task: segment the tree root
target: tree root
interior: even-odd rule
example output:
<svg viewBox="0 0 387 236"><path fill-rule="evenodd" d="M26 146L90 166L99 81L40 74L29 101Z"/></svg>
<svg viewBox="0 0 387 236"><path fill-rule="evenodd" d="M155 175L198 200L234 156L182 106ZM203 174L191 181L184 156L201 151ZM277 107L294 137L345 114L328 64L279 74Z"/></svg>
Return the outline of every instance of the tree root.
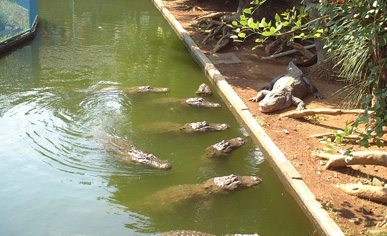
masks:
<svg viewBox="0 0 387 236"><path fill-rule="evenodd" d="M336 133L328 132L330 133L324 133L312 135L309 136L309 138L331 138L332 140L336 138ZM349 135L342 137L347 140L356 141L361 139L362 138L358 135ZM375 137L377 136L375 135L374 135Z"/></svg>
<svg viewBox="0 0 387 236"><path fill-rule="evenodd" d="M298 43L290 41L288 41L287 44L287 46L291 47L296 50L308 59L312 58L314 55L314 54L310 52L306 49L305 48L304 46Z"/></svg>
<svg viewBox="0 0 387 236"><path fill-rule="evenodd" d="M320 134L310 135L309 138L331 138L333 140L335 139L337 134L335 133L324 133ZM346 135L348 136L343 136L343 139L347 141L358 141L362 139L363 138L359 135ZM374 138L379 137L375 134L370 135ZM379 139L386 142L387 140L381 139ZM383 130L386 134L387 131Z"/></svg>
<svg viewBox="0 0 387 236"><path fill-rule="evenodd" d="M219 20L222 16L232 14L229 12L214 12L216 13L212 13L204 14L194 18L192 19L200 23L201 22L210 21L214 19L218 19L219 17Z"/></svg>
<svg viewBox="0 0 387 236"><path fill-rule="evenodd" d="M288 39L288 37L286 36L282 36L284 37L281 37L272 42L265 47L265 53L268 55L277 54L284 50L283 49L285 44ZM276 48L277 48L275 52L273 53L271 53L275 47Z"/></svg>
<svg viewBox="0 0 387 236"><path fill-rule="evenodd" d="M338 154L340 155L334 155L326 153L314 153L313 155L321 158L328 159L328 161L325 166L325 170L326 169L333 167L341 167L349 165L374 165L383 166L387 167L387 152L377 151L360 151L356 152L352 152L351 155L352 155L348 163L346 160L349 157L344 155Z"/></svg>
<svg viewBox="0 0 387 236"><path fill-rule="evenodd" d="M218 13L212 13L200 16L196 18L199 27L205 30L203 31L208 34L202 42L204 45L214 40L216 43L214 47L209 53L215 53L225 47L231 42L231 38L230 38L232 30L226 25L230 23L235 20L240 16L234 13L222 12ZM209 30L209 32L205 32Z"/></svg>
<svg viewBox="0 0 387 236"><path fill-rule="evenodd" d="M342 184L340 185L336 185L336 187L351 195L366 199L377 202L383 203L387 203L387 188L383 187L366 185L352 184Z"/></svg>
<svg viewBox="0 0 387 236"><path fill-rule="evenodd" d="M203 11L201 12L205 11L199 6L195 5L196 6L186 6L181 9L184 11Z"/></svg>
<svg viewBox="0 0 387 236"><path fill-rule="evenodd" d="M282 114L279 116L282 117L295 118L295 119L304 117L305 116L311 116L319 114L332 115L351 114L359 114L364 113L364 110L360 109L345 110L343 109L310 109L308 110L294 111Z"/></svg>

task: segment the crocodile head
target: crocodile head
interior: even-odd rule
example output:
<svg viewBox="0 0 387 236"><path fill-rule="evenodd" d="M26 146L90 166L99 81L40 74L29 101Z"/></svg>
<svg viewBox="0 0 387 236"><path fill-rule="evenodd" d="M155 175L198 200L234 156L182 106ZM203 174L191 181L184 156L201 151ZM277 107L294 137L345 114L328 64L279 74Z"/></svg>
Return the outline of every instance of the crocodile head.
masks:
<svg viewBox="0 0 387 236"><path fill-rule="evenodd" d="M213 145L213 146L216 150L221 151L227 153L232 151L244 145L246 141L243 138L239 137L238 138L234 138L227 141L228 140L223 140L220 142Z"/></svg>
<svg viewBox="0 0 387 236"><path fill-rule="evenodd" d="M206 100L202 98L189 98L185 100L186 104L193 106L202 107L214 108L218 108L222 106L221 105L217 103L213 103Z"/></svg>
<svg viewBox="0 0 387 236"><path fill-rule="evenodd" d="M205 184L207 188L219 193L231 191L235 190L239 190L251 187L257 185L263 181L258 177L254 176L237 176L233 174L232 174L228 176L216 177L208 180Z"/></svg>
<svg viewBox="0 0 387 236"><path fill-rule="evenodd" d="M192 128L192 130L200 132L216 131L220 131L229 129L231 127L227 124L218 124L210 123L206 121L202 121L202 122L189 123L188 125Z"/></svg>
<svg viewBox="0 0 387 236"><path fill-rule="evenodd" d="M169 92L170 90L169 88L153 87L152 87L148 85L146 86L142 86L138 87L138 92L147 92L162 93Z"/></svg>
<svg viewBox="0 0 387 236"><path fill-rule="evenodd" d="M168 163L162 160L161 160L154 155L149 153L147 153L132 146L132 148L131 149L127 151L127 153L130 157L129 158L132 162L148 166L157 169L166 170L171 169L172 165Z"/></svg>
<svg viewBox="0 0 387 236"><path fill-rule="evenodd" d="M271 112L285 108L290 106L291 102L290 94L283 90L273 90L268 92L266 96L259 102L259 111L266 113Z"/></svg>
<svg viewBox="0 0 387 236"><path fill-rule="evenodd" d="M212 92L210 88L207 84L203 83L204 84L201 84L196 92L196 94L201 95L212 95Z"/></svg>

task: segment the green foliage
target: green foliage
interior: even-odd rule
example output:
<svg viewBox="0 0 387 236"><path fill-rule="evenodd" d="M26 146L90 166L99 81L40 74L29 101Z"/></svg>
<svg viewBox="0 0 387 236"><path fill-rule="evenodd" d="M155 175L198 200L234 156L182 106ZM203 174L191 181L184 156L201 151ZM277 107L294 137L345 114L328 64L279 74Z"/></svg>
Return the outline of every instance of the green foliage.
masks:
<svg viewBox="0 0 387 236"><path fill-rule="evenodd" d="M386 5L387 1L380 0L360 1L352 0L354 1L347 1L342 4L331 4L324 2L315 7L327 17L327 33L324 37L326 41L326 46L330 54L335 60L339 68L339 76L346 82L350 84L347 88L348 94L348 103L352 106L359 104L366 108L366 112L360 115L354 123L352 128L356 129L361 125L365 125L366 131L361 134L360 146L370 147L370 139L380 147L384 146L380 139L384 136L383 127L387 126L386 98L387 92L386 85L387 81L386 64L387 60L386 56L387 20L387 12ZM372 104L372 100L377 101Z"/></svg>
<svg viewBox="0 0 387 236"><path fill-rule="evenodd" d="M231 26L237 34L233 36L235 41L242 41L247 37L254 35L259 37L255 40L258 44L264 43L269 37L289 36L291 40L295 38L321 38L324 42L329 56L336 62L337 76L349 84L342 90L348 93L346 100L349 106L361 106L365 108L366 112L360 115L352 125L351 131L355 131L361 125L366 127L366 131L361 134L360 146L369 147L371 141L376 143L379 147L384 146L380 139L384 136L383 127L387 127L387 87L387 0L356 0L334 1L326 0L308 4L305 9L301 8L298 12L294 8L281 14L276 14L273 22L267 22L264 17L260 22L256 22L252 19L253 9L246 9L238 22L234 21ZM317 19L307 20L310 11L316 11L318 15ZM341 140L343 135L348 135L344 132L336 135L336 140ZM331 140L327 142L331 146Z"/></svg>
<svg viewBox="0 0 387 236"><path fill-rule="evenodd" d="M242 42L248 37L254 35L258 35L263 36L256 39L255 42L259 44L252 49L256 49L260 44L264 42L270 37L279 37L279 36L292 34L291 39L298 38L303 38L308 37L303 33L298 34L295 32L306 26L301 23L307 17L308 13L304 12L304 10L302 7L299 12L294 8L283 13L281 15L277 14L275 16L275 22L272 23L271 21L267 22L265 17L258 21L254 21L253 16L254 12L266 1L264 0L254 0L257 6L253 8L248 8L244 9L243 13L240 17L240 21L233 21L229 27L232 27L236 35L232 36L235 42Z"/></svg>

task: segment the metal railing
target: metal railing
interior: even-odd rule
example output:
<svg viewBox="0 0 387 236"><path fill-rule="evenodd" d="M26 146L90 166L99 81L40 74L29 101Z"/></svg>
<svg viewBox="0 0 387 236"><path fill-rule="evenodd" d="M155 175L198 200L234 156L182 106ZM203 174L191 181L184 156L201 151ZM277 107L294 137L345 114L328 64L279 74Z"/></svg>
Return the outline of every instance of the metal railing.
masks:
<svg viewBox="0 0 387 236"><path fill-rule="evenodd" d="M14 39L18 39L24 35L28 35L34 31L38 20L38 0L0 0L0 44L3 44Z"/></svg>

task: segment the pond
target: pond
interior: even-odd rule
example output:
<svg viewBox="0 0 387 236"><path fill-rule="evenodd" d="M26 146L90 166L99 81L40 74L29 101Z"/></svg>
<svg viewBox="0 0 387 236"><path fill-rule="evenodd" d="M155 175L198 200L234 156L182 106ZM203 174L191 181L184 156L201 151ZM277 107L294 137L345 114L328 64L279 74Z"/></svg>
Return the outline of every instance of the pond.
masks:
<svg viewBox="0 0 387 236"><path fill-rule="evenodd" d="M318 235L314 227L281 182L245 130L237 121L211 85L214 95L206 98L210 101L220 103L222 108L206 108L188 107L163 101L167 98L185 99L194 96L199 84L210 83L172 29L150 1L120 0L39 0L40 27L37 36L31 44L2 57L0 61L0 161L0 235L145 235L174 230L194 230L214 234L257 233L261 235ZM137 205L156 192L172 186L202 183L211 178L230 174L259 176L264 181L257 186L224 196L173 204L161 210L151 207L138 210ZM114 157L103 139L113 136L128 141L140 149L153 154L173 165L171 170L158 170L138 165L131 165ZM156 132L157 124L164 122L182 124L200 121L229 124L231 128L225 131L196 134L186 134L170 132ZM243 137L247 143L223 160L210 160L204 156L206 148L213 144L236 137ZM126 94L122 88L145 85L171 88L169 93Z"/></svg>

